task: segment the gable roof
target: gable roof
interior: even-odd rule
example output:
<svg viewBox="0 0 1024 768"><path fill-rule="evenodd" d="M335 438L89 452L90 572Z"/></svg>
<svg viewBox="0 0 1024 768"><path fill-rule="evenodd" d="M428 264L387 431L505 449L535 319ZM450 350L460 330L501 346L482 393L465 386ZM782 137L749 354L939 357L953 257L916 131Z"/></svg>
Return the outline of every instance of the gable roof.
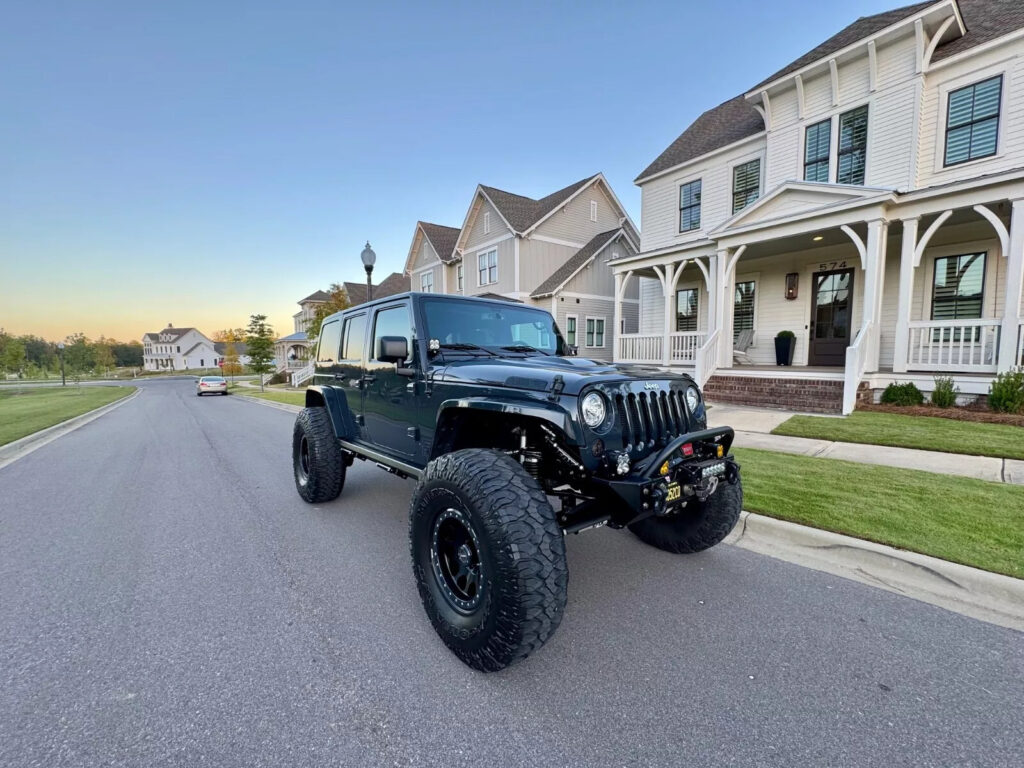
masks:
<svg viewBox="0 0 1024 768"><path fill-rule="evenodd" d="M235 353L238 355L247 355L247 344L244 342L239 342L234 342ZM213 347L218 354L225 355L226 353L228 342L214 342Z"/></svg>
<svg viewBox="0 0 1024 768"><path fill-rule="evenodd" d="M373 295L375 299L410 291L410 281L408 277L398 273L392 273L379 284L373 287ZM366 283L346 282L343 285L352 305L362 304L367 301Z"/></svg>
<svg viewBox="0 0 1024 768"><path fill-rule="evenodd" d="M420 221L418 225L443 263L449 263L453 261L453 253L461 230L459 228Z"/></svg>
<svg viewBox="0 0 1024 768"><path fill-rule="evenodd" d="M326 302L330 300L330 295L322 290L318 290L296 303L302 304L308 302Z"/></svg>
<svg viewBox="0 0 1024 768"><path fill-rule="evenodd" d="M609 244L625 233L622 226L612 230L598 234L568 259L557 269L530 294L531 298L538 298L550 295L558 290L579 270Z"/></svg>
<svg viewBox="0 0 1024 768"><path fill-rule="evenodd" d="M524 233L549 213L560 206L580 190L602 174L593 174L538 200L480 184L480 188L515 232Z"/></svg>
<svg viewBox="0 0 1024 768"><path fill-rule="evenodd" d="M764 131L763 118L741 94L703 113L634 180L638 183L649 177ZM965 34L937 47L932 57L933 62L946 58L1024 27L1024 4L1019 0L958 0L957 4L967 30ZM876 33L931 6L937 6L941 0L930 0L859 18L825 41L748 90L755 90Z"/></svg>
<svg viewBox="0 0 1024 768"><path fill-rule="evenodd" d="M151 336L158 341L161 335L170 335L169 339L163 341L162 343L170 343L175 341L189 332L195 330L202 336L204 335L192 327L177 328L169 326L158 331L147 334L146 335Z"/></svg>

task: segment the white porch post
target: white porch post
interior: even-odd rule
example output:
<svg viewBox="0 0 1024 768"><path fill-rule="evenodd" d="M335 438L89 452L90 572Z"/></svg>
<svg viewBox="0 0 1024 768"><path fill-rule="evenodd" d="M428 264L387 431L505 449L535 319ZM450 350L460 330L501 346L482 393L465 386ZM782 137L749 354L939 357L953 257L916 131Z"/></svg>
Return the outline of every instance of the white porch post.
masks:
<svg viewBox="0 0 1024 768"><path fill-rule="evenodd" d="M614 326L613 345L612 349L613 353L613 362L618 361L621 355L621 347L620 320L622 316L623 276L621 273L614 273L614 305L613 320Z"/></svg>
<svg viewBox="0 0 1024 768"><path fill-rule="evenodd" d="M664 316L662 346L662 363L666 366L670 365L671 359L670 337L672 314L672 303L670 293L670 287L671 277L674 273L674 267L671 263L652 267L661 281L663 290L663 300Z"/></svg>
<svg viewBox="0 0 1024 768"><path fill-rule="evenodd" d="M915 267L915 254L919 219L915 217L903 220L903 230L898 291L898 302L894 349L893 369L897 374L908 371L909 355L909 328Z"/></svg>
<svg viewBox="0 0 1024 768"><path fill-rule="evenodd" d="M1007 282L1005 302L1000 334L1000 345L997 364L997 371L1006 372L1015 366L1018 348L1018 335L1020 331L1021 315L1020 307L1022 290L1024 290L1024 199L1013 200L1008 253L1004 254L1007 259Z"/></svg>
<svg viewBox="0 0 1024 768"><path fill-rule="evenodd" d="M707 337L711 336L718 326L718 319L717 315L718 309L718 278L717 269L719 260L717 256L708 256L707 287L708 300L707 317Z"/></svg>
<svg viewBox="0 0 1024 768"><path fill-rule="evenodd" d="M723 367L731 367L732 359L731 318L728 312L731 280L728 274L728 266L731 252L727 249L717 250L715 261L715 284L717 292L715 329L719 330L719 355L718 366Z"/></svg>
<svg viewBox="0 0 1024 768"><path fill-rule="evenodd" d="M867 328L870 322L870 338L861 343L870 343L864 366L865 372L877 371L879 367L880 337L880 321L886 250L887 221L880 219L869 221L864 257L864 296L861 329Z"/></svg>

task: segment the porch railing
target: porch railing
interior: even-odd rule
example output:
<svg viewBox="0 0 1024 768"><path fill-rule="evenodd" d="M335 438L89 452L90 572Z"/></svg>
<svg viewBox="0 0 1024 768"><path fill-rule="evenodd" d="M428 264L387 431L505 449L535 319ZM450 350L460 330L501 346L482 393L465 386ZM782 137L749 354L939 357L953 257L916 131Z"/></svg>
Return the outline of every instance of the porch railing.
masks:
<svg viewBox="0 0 1024 768"><path fill-rule="evenodd" d="M669 338L670 362L690 364L694 362L698 353L705 341L707 335L702 332L671 332Z"/></svg>
<svg viewBox="0 0 1024 768"><path fill-rule="evenodd" d="M719 344L720 332L716 329L696 352L695 359L695 370L694 377L699 387L703 388L713 373L716 367L719 353Z"/></svg>
<svg viewBox="0 0 1024 768"><path fill-rule="evenodd" d="M664 361L663 350L664 336L660 334L619 334L618 339L618 345L619 349L618 360L622 362L651 363L660 363Z"/></svg>
<svg viewBox="0 0 1024 768"><path fill-rule="evenodd" d="M873 337L873 322L869 321L862 326L855 341L846 350L843 402L842 413L846 415L852 413L855 407L857 391L865 373L868 360L872 359Z"/></svg>
<svg viewBox="0 0 1024 768"><path fill-rule="evenodd" d="M937 371L996 372L1001 322L997 319L978 319L972 320L911 321L909 329L908 367L912 369L924 369Z"/></svg>
<svg viewBox="0 0 1024 768"><path fill-rule="evenodd" d="M292 387L297 387L312 377L315 370L315 364L310 362L302 368L293 372L290 379Z"/></svg>

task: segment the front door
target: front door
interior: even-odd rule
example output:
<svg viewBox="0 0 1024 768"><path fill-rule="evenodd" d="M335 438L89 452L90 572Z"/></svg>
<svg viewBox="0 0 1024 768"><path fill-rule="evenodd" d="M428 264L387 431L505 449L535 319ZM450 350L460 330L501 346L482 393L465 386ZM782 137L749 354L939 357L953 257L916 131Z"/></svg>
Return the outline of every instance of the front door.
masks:
<svg viewBox="0 0 1024 768"><path fill-rule="evenodd" d="M808 364L820 366L845 366L846 349L851 342L854 269L814 272L812 283L813 287Z"/></svg>
<svg viewBox="0 0 1024 768"><path fill-rule="evenodd" d="M366 432L370 442L380 449L401 458L409 458L417 455L420 438L417 415L417 397L414 377L410 376L414 354L412 334L412 322L409 303L403 302L378 308L374 316L371 346L368 350L363 405ZM400 364L380 361L381 337L404 337L408 342L409 358Z"/></svg>

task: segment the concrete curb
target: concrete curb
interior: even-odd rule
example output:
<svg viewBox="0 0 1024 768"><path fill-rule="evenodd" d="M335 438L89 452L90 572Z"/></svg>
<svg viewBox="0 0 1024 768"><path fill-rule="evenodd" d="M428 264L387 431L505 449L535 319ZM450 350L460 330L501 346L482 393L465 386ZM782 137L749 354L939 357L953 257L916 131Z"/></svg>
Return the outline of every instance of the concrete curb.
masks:
<svg viewBox="0 0 1024 768"><path fill-rule="evenodd" d="M725 542L754 552L877 587L996 625L1024 631L1024 580L1018 579L859 539L744 511L738 524Z"/></svg>
<svg viewBox="0 0 1024 768"><path fill-rule="evenodd" d="M123 398L19 439L0 448L0 469L12 463L51 442L75 430L117 408L135 398L141 393L141 389L136 388L134 392Z"/></svg>
<svg viewBox="0 0 1024 768"><path fill-rule="evenodd" d="M290 404L273 401L261 398L238 394L237 392L232 392L231 396L240 400L243 400L295 413L301 412L302 407Z"/></svg>

